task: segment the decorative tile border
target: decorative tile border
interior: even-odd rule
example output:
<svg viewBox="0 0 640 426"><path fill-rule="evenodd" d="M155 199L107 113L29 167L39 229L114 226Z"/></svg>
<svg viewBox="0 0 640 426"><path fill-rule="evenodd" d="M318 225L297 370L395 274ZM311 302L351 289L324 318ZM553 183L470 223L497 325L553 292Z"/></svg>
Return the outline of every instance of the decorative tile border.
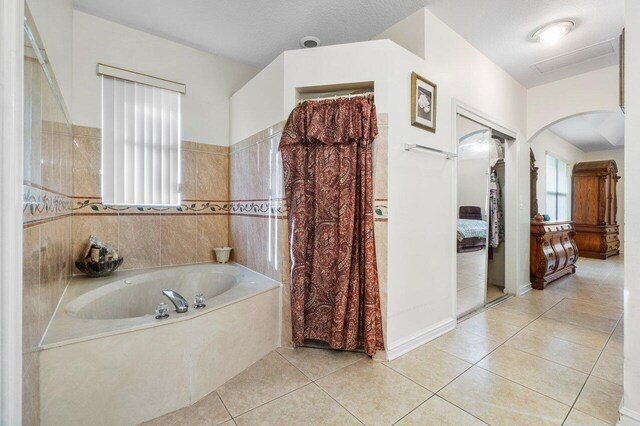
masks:
<svg viewBox="0 0 640 426"><path fill-rule="evenodd" d="M286 218L287 214L284 199L261 200L212 201L208 200L186 200L178 207L119 206L111 206L102 204L100 198L73 198L69 205L69 209L76 215L110 215L119 214L124 215L147 214L201 214L246 216L270 218ZM374 204L374 221L388 221L387 199L375 199Z"/></svg>
<svg viewBox="0 0 640 426"><path fill-rule="evenodd" d="M373 208L374 212L374 221L388 221L388 199L375 199Z"/></svg>
<svg viewBox="0 0 640 426"><path fill-rule="evenodd" d="M284 205L284 201L281 199L274 199L270 200L248 200L232 201L230 213L233 215L244 215L257 217L274 218L285 218L287 215L286 209Z"/></svg>
<svg viewBox="0 0 640 426"><path fill-rule="evenodd" d="M177 207L120 206L111 206L102 204L100 198L73 198L73 214L101 214L105 215L122 214L130 215L135 214L210 214L243 215L282 218L286 216L282 199L268 200L217 201L205 200L187 200Z"/></svg>
<svg viewBox="0 0 640 426"><path fill-rule="evenodd" d="M60 217L68 216L72 210L72 199L65 195L56 193L47 189L28 185L23 185L23 224L32 224L36 222L49 220Z"/></svg>
<svg viewBox="0 0 640 426"><path fill-rule="evenodd" d="M208 200L202 201L183 201L181 205L176 207L131 206L115 206L102 204L101 198L76 198L73 198L73 214L148 214L169 213L178 214L182 213L199 214L228 214L230 210L230 205L228 201L212 201Z"/></svg>

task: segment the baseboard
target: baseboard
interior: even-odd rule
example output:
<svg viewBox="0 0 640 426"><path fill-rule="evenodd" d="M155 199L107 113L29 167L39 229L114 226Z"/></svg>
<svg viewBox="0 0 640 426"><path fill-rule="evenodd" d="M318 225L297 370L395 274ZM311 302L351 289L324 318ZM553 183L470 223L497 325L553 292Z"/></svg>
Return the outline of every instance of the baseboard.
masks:
<svg viewBox="0 0 640 426"><path fill-rule="evenodd" d="M518 288L518 296L521 296L527 293L532 290L532 288L531 283L526 283Z"/></svg>
<svg viewBox="0 0 640 426"><path fill-rule="evenodd" d="M438 337L445 333L454 329L456 324L456 319L452 318L443 321L430 328L422 330L421 331L401 340L386 350L386 356L388 362L416 348L421 345Z"/></svg>
<svg viewBox="0 0 640 426"><path fill-rule="evenodd" d="M620 417L618 421L617 426L640 426L640 413L632 410L628 409L621 405L619 410L620 412Z"/></svg>

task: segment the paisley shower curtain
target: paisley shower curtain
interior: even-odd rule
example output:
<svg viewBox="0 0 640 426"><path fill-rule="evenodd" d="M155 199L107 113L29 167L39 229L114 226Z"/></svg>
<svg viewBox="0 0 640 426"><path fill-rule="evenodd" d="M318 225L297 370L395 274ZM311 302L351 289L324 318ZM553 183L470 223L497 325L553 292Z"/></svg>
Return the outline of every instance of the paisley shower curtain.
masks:
<svg viewBox="0 0 640 426"><path fill-rule="evenodd" d="M369 356L384 348L374 236L373 203L373 174L372 145L377 133L376 111L372 96L355 98L304 102L292 111L283 131L280 146L283 163L285 198L287 204L291 267L291 293L293 340L295 345L302 345L305 339L325 341L333 348L350 350L362 347Z"/></svg>

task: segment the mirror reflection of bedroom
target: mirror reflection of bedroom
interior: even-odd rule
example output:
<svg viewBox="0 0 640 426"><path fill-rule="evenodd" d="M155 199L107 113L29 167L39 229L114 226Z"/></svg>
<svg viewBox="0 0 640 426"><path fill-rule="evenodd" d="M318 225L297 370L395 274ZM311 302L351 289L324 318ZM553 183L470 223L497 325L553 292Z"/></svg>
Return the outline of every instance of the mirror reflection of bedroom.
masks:
<svg viewBox="0 0 640 426"><path fill-rule="evenodd" d="M497 132L459 114L457 120L458 150L457 177L457 314L461 317L505 296L505 258L504 207L505 163L504 159L505 141Z"/></svg>

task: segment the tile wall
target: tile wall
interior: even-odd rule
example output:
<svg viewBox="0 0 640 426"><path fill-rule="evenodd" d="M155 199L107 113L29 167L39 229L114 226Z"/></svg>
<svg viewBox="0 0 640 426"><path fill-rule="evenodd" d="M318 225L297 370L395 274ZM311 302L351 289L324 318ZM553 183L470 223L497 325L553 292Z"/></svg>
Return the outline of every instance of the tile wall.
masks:
<svg viewBox="0 0 640 426"><path fill-rule="evenodd" d="M25 46L24 78L25 104L24 127L23 240L23 425L39 425L38 409L40 402L39 379L39 344L71 275L71 253L72 131L64 111L55 94L55 84L48 81L30 46Z"/></svg>
<svg viewBox="0 0 640 426"><path fill-rule="evenodd" d="M229 203L229 148L187 141L182 144L182 163L183 201L181 206L171 208L106 206L101 203L100 175L101 149L100 129L78 126L74 126L73 163L73 228L72 243L74 260L79 256L89 236L93 234L118 250L125 259L121 269L135 269L214 261L213 248L226 246L228 242L229 213L232 207Z"/></svg>
<svg viewBox="0 0 640 426"><path fill-rule="evenodd" d="M232 260L283 283L282 312L282 346L292 347L291 326L288 237L286 207L283 202L284 194L282 174L282 161L278 150L281 133L285 123L284 120L231 146L230 151L230 203L237 208L230 213L229 228L229 244L233 247ZM378 114L379 133L374 146L375 175L374 202L376 247L378 262L379 281L382 301L383 323L386 331L386 301L387 216L387 157L388 123L387 114Z"/></svg>

